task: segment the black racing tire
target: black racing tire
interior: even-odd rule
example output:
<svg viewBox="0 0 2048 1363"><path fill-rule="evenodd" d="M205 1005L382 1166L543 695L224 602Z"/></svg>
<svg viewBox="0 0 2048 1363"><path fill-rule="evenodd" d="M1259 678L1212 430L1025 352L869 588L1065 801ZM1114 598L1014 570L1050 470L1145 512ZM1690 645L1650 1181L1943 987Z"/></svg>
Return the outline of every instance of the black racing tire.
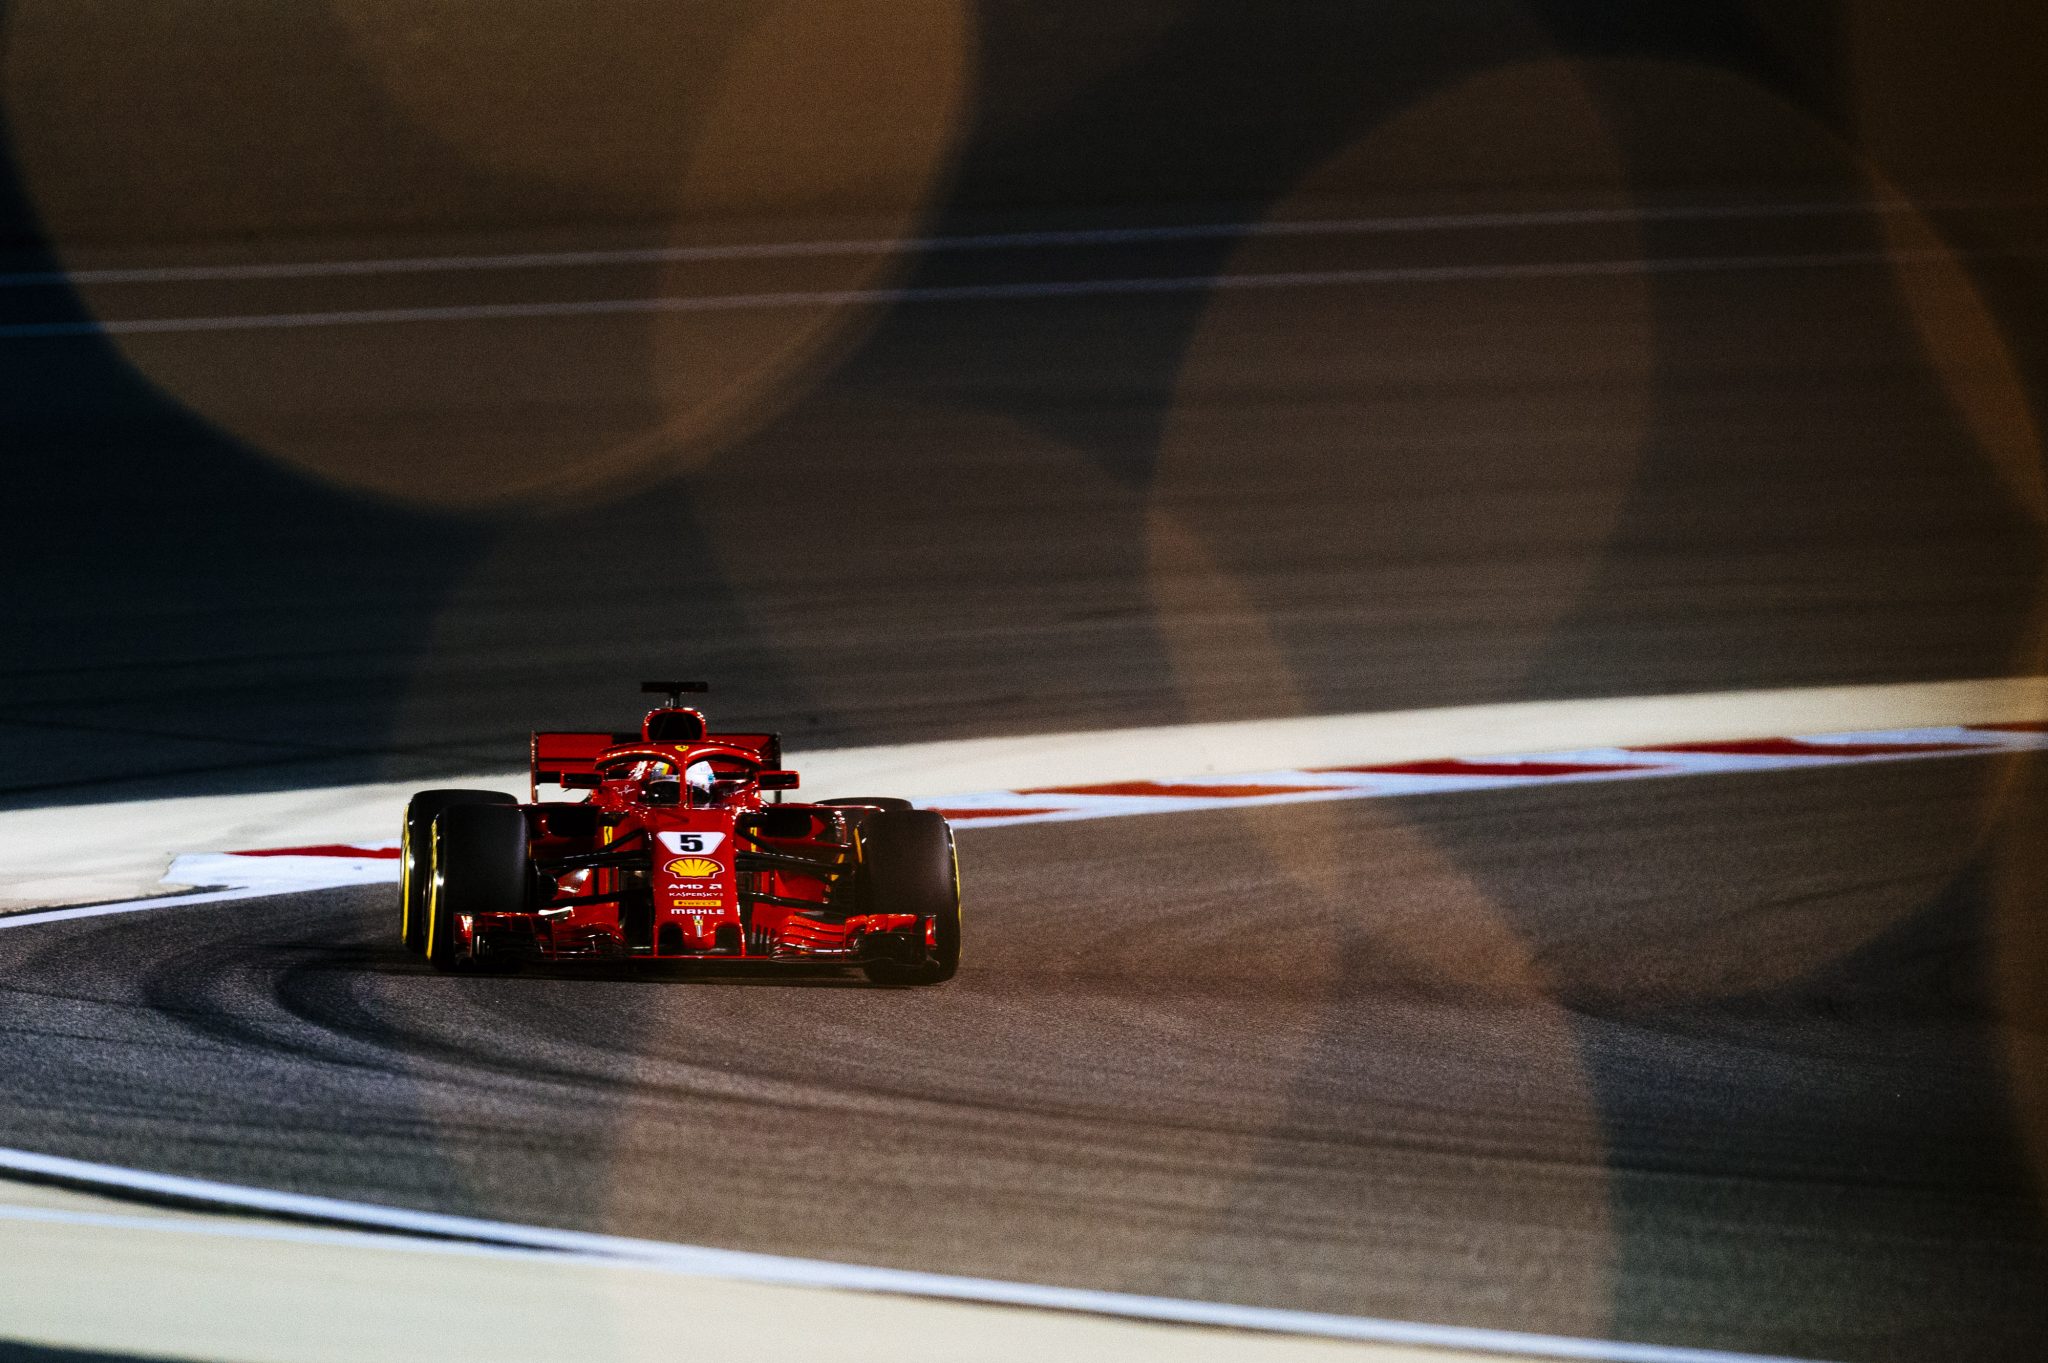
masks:
<svg viewBox="0 0 2048 1363"><path fill-rule="evenodd" d="M951 828L936 811L912 810L880 810L866 817L860 829L861 858L857 884L858 909L864 913L913 913L935 921L935 945L924 960L914 962L876 961L863 966L870 982L891 985L931 985L951 979L958 969L961 946L961 905L957 855Z"/></svg>
<svg viewBox="0 0 2048 1363"><path fill-rule="evenodd" d="M529 834L524 811L515 806L459 803L440 811L431 825L432 874L429 882L426 957L437 969L456 970L476 963L473 950L463 942L458 920L461 916L521 911L527 906L531 877Z"/></svg>
<svg viewBox="0 0 2048 1363"><path fill-rule="evenodd" d="M420 791L407 803L402 832L400 897L401 919L401 939L408 950L416 954L424 953L426 944L427 893L431 869L428 859L432 821L442 810L457 804L516 805L515 797L498 791L448 788Z"/></svg>
<svg viewBox="0 0 2048 1363"><path fill-rule="evenodd" d="M914 808L912 802L904 798L875 796L873 797L847 797L830 799L816 802L823 806L860 806L886 811L908 811Z"/></svg>

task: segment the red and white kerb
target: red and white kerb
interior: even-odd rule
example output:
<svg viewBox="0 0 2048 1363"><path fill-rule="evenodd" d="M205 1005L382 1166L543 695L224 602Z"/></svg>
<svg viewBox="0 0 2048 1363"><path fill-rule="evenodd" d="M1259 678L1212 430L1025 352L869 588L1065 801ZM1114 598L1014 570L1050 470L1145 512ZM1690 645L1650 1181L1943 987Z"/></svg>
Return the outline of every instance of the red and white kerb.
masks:
<svg viewBox="0 0 2048 1363"><path fill-rule="evenodd" d="M1672 744L1653 746L1293 769L1246 774L1030 788L920 801L965 828L1246 806L1458 792L1549 783L1601 781L1784 769L2048 749L2048 721L2026 722Z"/></svg>

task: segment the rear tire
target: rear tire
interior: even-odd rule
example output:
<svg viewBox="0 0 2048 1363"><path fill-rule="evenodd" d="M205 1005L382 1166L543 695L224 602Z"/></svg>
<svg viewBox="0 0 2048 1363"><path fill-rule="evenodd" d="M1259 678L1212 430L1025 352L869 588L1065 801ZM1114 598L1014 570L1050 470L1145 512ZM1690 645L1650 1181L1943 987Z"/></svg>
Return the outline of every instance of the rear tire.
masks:
<svg viewBox="0 0 2048 1363"><path fill-rule="evenodd" d="M488 913L520 912L526 908L532 870L525 813L515 805L457 804L443 810L431 825L432 868L428 888L428 910L425 948L429 963L442 970L456 970L476 962L474 932L465 932L460 919Z"/></svg>
<svg viewBox="0 0 2048 1363"><path fill-rule="evenodd" d="M887 961L867 963L863 971L872 983L894 985L929 985L951 979L958 969L961 944L960 890L957 857L950 825L936 812L912 809L878 811L866 817L860 829L862 855L857 898L862 913L914 913L935 923L934 940L924 960L913 963Z"/></svg>
<svg viewBox="0 0 2048 1363"><path fill-rule="evenodd" d="M496 791L450 788L418 792L407 805L403 824L401 848L401 939L408 950L416 954L425 952L427 937L427 896L430 877L431 824L440 811L458 804L517 805L512 795Z"/></svg>

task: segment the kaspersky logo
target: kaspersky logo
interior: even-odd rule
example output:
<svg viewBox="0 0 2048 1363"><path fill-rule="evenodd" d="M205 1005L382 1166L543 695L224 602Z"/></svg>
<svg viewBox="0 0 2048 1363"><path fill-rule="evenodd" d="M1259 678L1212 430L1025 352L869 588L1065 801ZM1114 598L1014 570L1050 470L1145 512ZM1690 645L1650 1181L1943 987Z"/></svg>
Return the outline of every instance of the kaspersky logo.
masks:
<svg viewBox="0 0 2048 1363"><path fill-rule="evenodd" d="M670 875L681 878L700 878L715 877L721 874L722 870L721 864L714 860L698 857L684 857L671 860L663 869Z"/></svg>

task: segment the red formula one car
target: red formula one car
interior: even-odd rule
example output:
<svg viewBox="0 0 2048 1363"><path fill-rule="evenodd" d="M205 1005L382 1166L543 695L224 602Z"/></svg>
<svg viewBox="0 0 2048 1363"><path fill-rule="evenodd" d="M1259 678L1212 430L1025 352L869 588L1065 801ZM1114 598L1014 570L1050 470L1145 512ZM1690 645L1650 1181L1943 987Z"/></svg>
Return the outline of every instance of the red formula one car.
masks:
<svg viewBox="0 0 2048 1363"><path fill-rule="evenodd" d="M771 962L858 967L875 983L933 985L954 975L960 955L960 884L951 828L941 816L888 797L785 804L781 794L798 786L798 774L782 769L779 737L768 733L709 733L701 711L681 705L682 694L706 690L702 683L649 682L641 690L667 697L634 732L537 732L532 737L530 800L475 790L423 790L408 803L403 829L401 894L403 942L439 968L510 967L529 961L612 958L723 963ZM558 788L562 798L541 800L542 787Z"/></svg>

